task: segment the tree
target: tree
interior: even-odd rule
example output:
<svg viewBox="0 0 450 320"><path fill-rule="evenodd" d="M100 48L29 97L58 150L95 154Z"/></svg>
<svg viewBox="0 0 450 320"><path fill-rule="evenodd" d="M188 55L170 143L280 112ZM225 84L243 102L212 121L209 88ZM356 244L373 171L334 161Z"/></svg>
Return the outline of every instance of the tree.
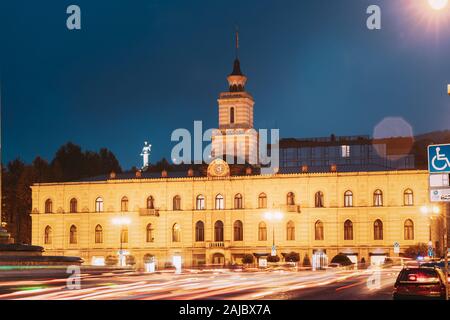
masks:
<svg viewBox="0 0 450 320"><path fill-rule="evenodd" d="M136 264L136 260L134 256L132 255L127 255L126 258L126 265L130 265L132 266Z"/></svg>
<svg viewBox="0 0 450 320"><path fill-rule="evenodd" d="M242 259L242 263L245 264L251 264L254 262L254 258L253 255L249 254L245 254Z"/></svg>
<svg viewBox="0 0 450 320"><path fill-rule="evenodd" d="M310 267L311 265L311 263L308 255L307 253L304 257L303 262L303 266L306 267Z"/></svg>
<svg viewBox="0 0 450 320"><path fill-rule="evenodd" d="M423 243L418 243L415 245L409 246L409 247L405 249L404 256L408 258L415 259L419 256L426 256L428 253L428 248L427 244Z"/></svg>
<svg viewBox="0 0 450 320"><path fill-rule="evenodd" d="M348 266L353 264L350 259L346 255L342 254L337 254L339 255L334 256L332 260L331 259L331 263L337 263L343 266Z"/></svg>
<svg viewBox="0 0 450 320"><path fill-rule="evenodd" d="M277 255L274 256L270 255L269 255L267 259L267 261L272 263L276 263L280 261L280 257Z"/></svg>
<svg viewBox="0 0 450 320"><path fill-rule="evenodd" d="M300 257L299 253L293 252L291 252L285 255L285 261L288 262L292 262L296 263L300 261Z"/></svg>

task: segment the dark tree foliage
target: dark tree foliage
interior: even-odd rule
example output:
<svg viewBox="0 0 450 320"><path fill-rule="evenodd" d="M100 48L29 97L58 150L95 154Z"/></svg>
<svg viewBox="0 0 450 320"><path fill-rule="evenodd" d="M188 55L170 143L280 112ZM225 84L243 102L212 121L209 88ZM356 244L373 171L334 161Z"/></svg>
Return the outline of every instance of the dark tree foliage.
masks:
<svg viewBox="0 0 450 320"><path fill-rule="evenodd" d="M25 164L21 160L17 159L8 163L2 170L2 221L7 223L7 228L16 243L20 243L31 244L31 219L30 215L32 202L30 185L37 183L75 181L82 178L110 173L112 171L119 173L122 171L118 161L112 152L106 149L102 149L98 152L87 151L83 152L79 146L69 142L58 149L53 160L49 163L40 157L36 157L31 164Z"/></svg>
<svg viewBox="0 0 450 320"><path fill-rule="evenodd" d="M254 261L254 256L250 254L245 254L242 259L242 263L245 264L252 264Z"/></svg>
<svg viewBox="0 0 450 320"><path fill-rule="evenodd" d="M415 245L410 246L405 249L404 256L410 258L415 259L419 256L423 256L421 257L427 256L428 252L428 248L427 244L423 243L418 243Z"/></svg>
<svg viewBox="0 0 450 320"><path fill-rule="evenodd" d="M293 252L291 252L285 255L285 261L288 262L298 262L300 261L300 257L299 253Z"/></svg>
<svg viewBox="0 0 450 320"><path fill-rule="evenodd" d="M349 259L347 255L341 254L337 254L339 255L334 256L332 260L331 259L331 263L337 263L343 266L348 266L352 264L351 260Z"/></svg>

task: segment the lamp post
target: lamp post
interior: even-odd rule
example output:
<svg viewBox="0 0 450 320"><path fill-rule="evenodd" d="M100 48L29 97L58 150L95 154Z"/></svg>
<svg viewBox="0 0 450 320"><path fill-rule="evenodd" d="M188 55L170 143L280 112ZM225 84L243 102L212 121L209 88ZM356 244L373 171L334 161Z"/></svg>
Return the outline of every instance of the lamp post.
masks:
<svg viewBox="0 0 450 320"><path fill-rule="evenodd" d="M275 236L275 221L279 221L283 218L283 214L280 212L266 212L264 215L265 219L272 221L273 235L273 240L271 254L272 256L276 256Z"/></svg>
<svg viewBox="0 0 450 320"><path fill-rule="evenodd" d="M444 274L446 281L445 283L446 287L446 300L448 300L448 254L447 231L447 218L448 204L444 203L442 212L443 224L443 236L444 270ZM427 206L421 206L421 210L423 214L427 214L430 218L430 221L434 215L438 215L441 213L441 209L435 205L431 207ZM431 239L431 222L430 223L430 241Z"/></svg>
<svg viewBox="0 0 450 320"><path fill-rule="evenodd" d="M114 218L113 217L112 222L113 224L119 226L121 231L120 232L120 243L119 258L119 262L120 266L124 266L125 264L123 260L123 241L122 237L123 237L124 226L128 226L131 222L131 220L127 217L122 216Z"/></svg>

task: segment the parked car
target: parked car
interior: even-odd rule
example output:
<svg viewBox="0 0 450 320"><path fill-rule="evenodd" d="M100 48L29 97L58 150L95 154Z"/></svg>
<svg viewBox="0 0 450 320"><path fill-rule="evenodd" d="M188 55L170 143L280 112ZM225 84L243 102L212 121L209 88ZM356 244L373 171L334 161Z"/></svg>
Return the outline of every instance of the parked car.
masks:
<svg viewBox="0 0 450 320"><path fill-rule="evenodd" d="M445 277L441 269L434 267L407 267L402 269L398 276L394 287L393 298L394 300L407 299L445 299Z"/></svg>

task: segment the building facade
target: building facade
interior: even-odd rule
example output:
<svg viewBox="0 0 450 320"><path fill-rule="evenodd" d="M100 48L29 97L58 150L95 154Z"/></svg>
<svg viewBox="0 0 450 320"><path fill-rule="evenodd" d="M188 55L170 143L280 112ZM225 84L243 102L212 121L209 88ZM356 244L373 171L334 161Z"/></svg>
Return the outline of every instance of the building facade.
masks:
<svg viewBox="0 0 450 320"><path fill-rule="evenodd" d="M185 267L206 264L240 264L245 253L259 257L269 256L274 242L278 256L291 252L299 253L302 261L305 255L322 265L339 253L346 254L353 261L377 262L393 254L393 243L398 242L402 250L419 242L428 243L430 234L428 218L421 213L420 207L428 203L427 171L387 171L389 172L325 173L309 173L235 176L213 174L205 177L122 177L108 177L104 180L72 183L39 184L32 187L33 209L32 244L44 246L46 254L81 256L87 264L99 264L109 255L116 256L121 245L142 266L146 255L154 256L159 268L172 262L175 257L180 257ZM119 217L127 217L129 224L125 227L113 223ZM267 212L280 212L280 220L270 221ZM228 166L216 161L210 164L211 172L215 172L215 166Z"/></svg>

